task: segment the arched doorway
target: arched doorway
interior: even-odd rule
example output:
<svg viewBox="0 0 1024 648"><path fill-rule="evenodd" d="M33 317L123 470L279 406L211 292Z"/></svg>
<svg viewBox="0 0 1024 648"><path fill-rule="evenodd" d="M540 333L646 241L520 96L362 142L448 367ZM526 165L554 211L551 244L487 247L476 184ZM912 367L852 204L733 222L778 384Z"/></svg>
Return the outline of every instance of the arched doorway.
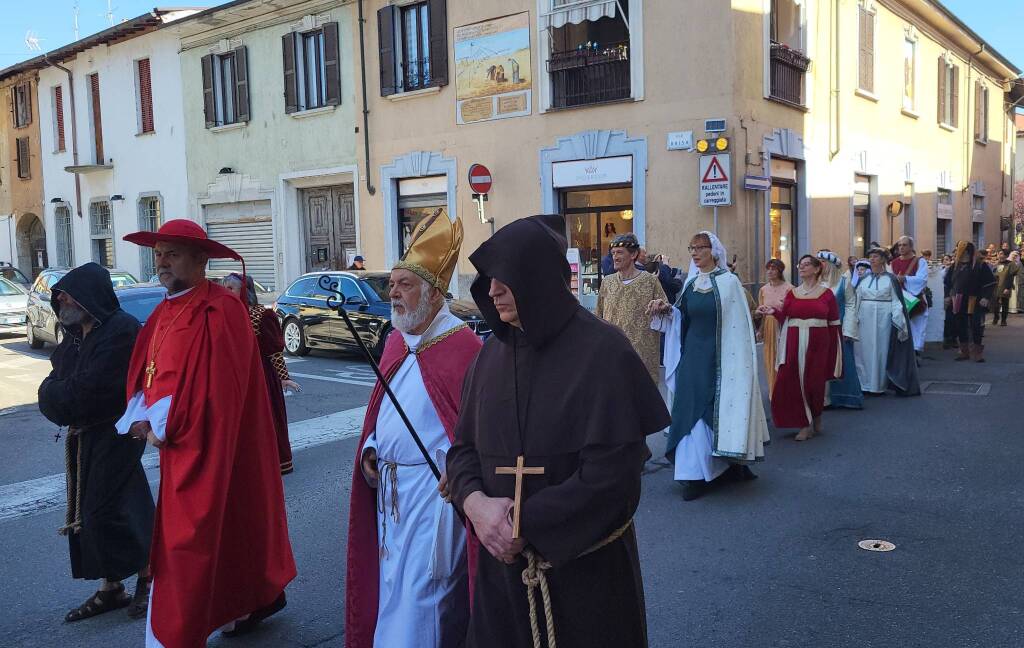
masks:
<svg viewBox="0 0 1024 648"><path fill-rule="evenodd" d="M32 279L48 265L46 239L45 230L41 221L36 215L29 213L23 215L18 219L17 232L18 263L21 270L27 274L31 272Z"/></svg>

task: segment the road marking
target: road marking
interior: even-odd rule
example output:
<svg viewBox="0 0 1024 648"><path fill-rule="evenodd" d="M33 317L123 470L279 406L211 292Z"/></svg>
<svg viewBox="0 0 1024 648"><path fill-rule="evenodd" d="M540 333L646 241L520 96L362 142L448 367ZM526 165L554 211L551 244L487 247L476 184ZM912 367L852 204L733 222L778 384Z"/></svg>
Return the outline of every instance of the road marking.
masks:
<svg viewBox="0 0 1024 648"><path fill-rule="evenodd" d="M375 385L375 381L357 380L349 378L331 377L312 374L289 372L292 377L307 378L307 379L318 380L342 383L369 387L373 387Z"/></svg>
<svg viewBox="0 0 1024 648"><path fill-rule="evenodd" d="M66 483L64 474L57 474L26 481L0 486L0 522L18 518L36 515L64 508L66 504ZM332 442L359 436L366 410L364 406L289 424L289 435L293 452L318 446ZM142 466L153 474L148 474L151 484L158 484L159 453L146 453L142 459Z"/></svg>

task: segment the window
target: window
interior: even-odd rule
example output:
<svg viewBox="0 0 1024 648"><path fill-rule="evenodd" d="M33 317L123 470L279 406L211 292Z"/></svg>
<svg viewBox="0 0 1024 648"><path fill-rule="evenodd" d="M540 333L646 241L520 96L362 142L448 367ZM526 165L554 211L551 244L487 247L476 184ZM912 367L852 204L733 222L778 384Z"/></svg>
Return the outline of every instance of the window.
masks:
<svg viewBox="0 0 1024 648"><path fill-rule="evenodd" d="M283 36L284 81L286 114L341 104L340 83L339 32L337 22L330 22L317 29L305 32L293 32Z"/></svg>
<svg viewBox="0 0 1024 648"><path fill-rule="evenodd" d="M951 228L951 221L939 218L937 219L936 236L936 241L935 245L937 254L947 254L951 252L949 244L951 240L950 230Z"/></svg>
<svg viewBox="0 0 1024 648"><path fill-rule="evenodd" d="M31 154L29 137L16 138L16 161L18 178L23 179L29 179L31 176Z"/></svg>
<svg viewBox="0 0 1024 648"><path fill-rule="evenodd" d="M949 62L945 56L940 56L938 62L938 122L942 125L954 128L958 127L959 79L959 67Z"/></svg>
<svg viewBox="0 0 1024 648"><path fill-rule="evenodd" d="M870 204L871 192L871 178L863 175L855 175L853 199L853 240L852 253L865 257L872 241Z"/></svg>
<svg viewBox="0 0 1024 648"><path fill-rule="evenodd" d="M859 21L858 38L859 48L858 71L858 88L862 91L873 94L875 89L874 82L875 58L874 54L875 36L875 13L862 4L858 8Z"/></svg>
<svg viewBox="0 0 1024 648"><path fill-rule="evenodd" d="M952 192L947 189L940 189L937 192L936 249L943 253L947 253L951 251L950 246L952 239L951 227L954 216L954 209L952 199Z"/></svg>
<svg viewBox="0 0 1024 648"><path fill-rule="evenodd" d="M426 88L447 85L448 71L446 0L428 0L400 6L390 5L378 10L378 24L381 92L383 96Z"/></svg>
<svg viewBox="0 0 1024 648"><path fill-rule="evenodd" d="M305 297L311 295L317 281L317 277L306 277L298 280L289 287L287 291L287 295L293 297Z"/></svg>
<svg viewBox="0 0 1024 648"><path fill-rule="evenodd" d="M92 249L92 260L102 266L112 268L114 264L114 256L113 237L111 217L111 204L107 201L97 201L90 204L90 234Z"/></svg>
<svg viewBox="0 0 1024 648"><path fill-rule="evenodd" d="M905 111L914 111L915 107L916 86L916 49L917 45L916 41L907 37L904 41L904 74L903 97L902 105Z"/></svg>
<svg viewBox="0 0 1024 648"><path fill-rule="evenodd" d="M803 51L803 29L800 5L794 0L772 0L770 9L769 98L800 106L804 106L803 87L805 74L811 62Z"/></svg>
<svg viewBox="0 0 1024 648"><path fill-rule="evenodd" d="M631 57L631 41L629 26L629 3L600 3L612 9L609 13L598 13L596 19L588 19L578 23L568 22L562 26L550 28L550 52L546 65L551 87L550 100L551 108L565 108L628 99L632 94Z"/></svg>
<svg viewBox="0 0 1024 648"><path fill-rule="evenodd" d="M154 132L154 123L150 65L150 59L146 58L135 61L136 74L138 133L142 134Z"/></svg>
<svg viewBox="0 0 1024 648"><path fill-rule="evenodd" d="M71 213L67 205L58 205L55 210L56 249L57 255L57 264L61 267L74 267L73 254L73 243Z"/></svg>
<svg viewBox="0 0 1024 648"><path fill-rule="evenodd" d="M94 73L87 76L90 94L90 112L92 120L92 131L94 154L94 164L101 165L105 163L105 159L103 147L102 126L100 94L99 78L98 73Z"/></svg>
<svg viewBox="0 0 1024 648"><path fill-rule="evenodd" d="M158 230L162 221L161 206L159 197L153 196L140 198L138 206L138 213L140 230L154 232ZM146 281L155 274L155 260L152 248L140 247L140 275L143 281Z"/></svg>
<svg viewBox="0 0 1024 648"><path fill-rule="evenodd" d="M982 80L976 84L975 119L975 139L981 143L987 143L988 139L989 103L989 90Z"/></svg>
<svg viewBox="0 0 1024 648"><path fill-rule="evenodd" d="M23 127L30 125L32 120L31 99L31 85L28 81L12 86L12 106L14 125L17 129Z"/></svg>
<svg viewBox="0 0 1024 648"><path fill-rule="evenodd" d="M206 128L210 128L250 121L250 99L248 81L247 48L243 46L222 54L210 54L203 57L201 62L204 93L204 112Z"/></svg>
<svg viewBox="0 0 1024 648"><path fill-rule="evenodd" d="M979 249L985 245L984 228L984 223L974 222L972 225L972 240L976 249Z"/></svg>
<svg viewBox="0 0 1024 648"><path fill-rule="evenodd" d="M53 124L54 152L62 152L66 151L65 144L64 119L63 98L62 86L53 86L51 95L53 110Z"/></svg>

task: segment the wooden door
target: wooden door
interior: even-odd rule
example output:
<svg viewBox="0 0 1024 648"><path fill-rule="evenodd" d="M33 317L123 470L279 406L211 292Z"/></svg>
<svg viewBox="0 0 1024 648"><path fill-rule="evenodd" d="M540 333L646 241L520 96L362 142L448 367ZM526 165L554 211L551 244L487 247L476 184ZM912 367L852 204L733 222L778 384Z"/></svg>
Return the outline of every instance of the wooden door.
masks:
<svg viewBox="0 0 1024 648"><path fill-rule="evenodd" d="M352 184L339 186L305 189L301 191L306 235L306 271L345 269L348 265L348 253L354 251L356 239L356 225L354 205L354 193Z"/></svg>

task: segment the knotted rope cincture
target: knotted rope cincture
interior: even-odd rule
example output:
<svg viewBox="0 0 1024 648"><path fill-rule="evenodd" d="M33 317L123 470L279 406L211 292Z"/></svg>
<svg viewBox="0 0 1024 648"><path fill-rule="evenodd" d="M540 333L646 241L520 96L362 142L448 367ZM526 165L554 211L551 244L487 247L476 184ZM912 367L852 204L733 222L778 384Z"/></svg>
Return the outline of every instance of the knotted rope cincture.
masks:
<svg viewBox="0 0 1024 648"><path fill-rule="evenodd" d="M546 627L547 648L557 648L553 613L549 588L545 572L551 568L551 563L543 560L532 548L526 548L523 553L527 560L527 566L522 573L522 581L526 587L529 607L529 615L534 648L544 648L541 639L539 624L536 610L535 589L540 589ZM632 524L632 518L610 535L578 555L577 559L584 557L601 549L622 537Z"/></svg>
<svg viewBox="0 0 1024 648"><path fill-rule="evenodd" d="M77 430L69 427L65 441L66 485L67 495L66 524L58 529L58 534L65 536L79 533L82 527L81 512L81 467L81 443L77 436ZM73 463L71 446L73 439L76 443L76 457ZM74 497L72 497L72 481L74 481ZM71 476L74 469L74 477Z"/></svg>
<svg viewBox="0 0 1024 648"><path fill-rule="evenodd" d="M380 481L378 504L378 510L381 514L382 524L382 534L380 546L380 559L386 559L389 554L386 543L387 520L388 514L386 503L386 489L390 488L391 498L390 514L395 524L400 523L400 512L398 502L398 474L397 467L402 464L395 462L381 460Z"/></svg>

